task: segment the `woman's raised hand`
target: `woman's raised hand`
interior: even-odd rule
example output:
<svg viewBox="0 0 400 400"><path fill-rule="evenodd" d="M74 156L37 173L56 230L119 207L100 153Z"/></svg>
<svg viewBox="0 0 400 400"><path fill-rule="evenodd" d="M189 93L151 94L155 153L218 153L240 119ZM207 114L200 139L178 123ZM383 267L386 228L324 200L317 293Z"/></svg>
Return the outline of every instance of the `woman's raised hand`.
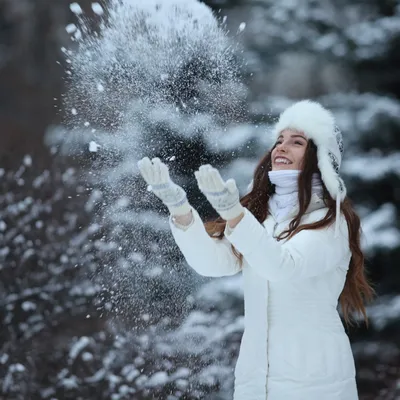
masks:
<svg viewBox="0 0 400 400"><path fill-rule="evenodd" d="M137 163L140 173L148 185L150 185L152 191L167 207L171 215L176 216L186 215L191 211L191 207L187 199L186 192L171 180L169 174L168 166L162 162L159 158L154 158L150 161L149 157L145 157Z"/></svg>
<svg viewBox="0 0 400 400"><path fill-rule="evenodd" d="M244 212L244 208L240 203L239 192L234 179L230 179L225 182L222 178L218 170L210 165L206 164L201 166L195 174L199 188L214 208L224 220L231 220L237 218Z"/></svg>

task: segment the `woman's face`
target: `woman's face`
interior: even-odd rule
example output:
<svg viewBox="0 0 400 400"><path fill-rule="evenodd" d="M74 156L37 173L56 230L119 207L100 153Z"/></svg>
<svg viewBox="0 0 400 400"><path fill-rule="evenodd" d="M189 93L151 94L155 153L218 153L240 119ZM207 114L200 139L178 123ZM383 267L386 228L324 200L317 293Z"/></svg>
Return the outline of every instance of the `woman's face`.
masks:
<svg viewBox="0 0 400 400"><path fill-rule="evenodd" d="M303 133L285 128L278 137L275 148L272 151L271 157L272 165L272 170L302 170L302 163L307 145L308 140Z"/></svg>

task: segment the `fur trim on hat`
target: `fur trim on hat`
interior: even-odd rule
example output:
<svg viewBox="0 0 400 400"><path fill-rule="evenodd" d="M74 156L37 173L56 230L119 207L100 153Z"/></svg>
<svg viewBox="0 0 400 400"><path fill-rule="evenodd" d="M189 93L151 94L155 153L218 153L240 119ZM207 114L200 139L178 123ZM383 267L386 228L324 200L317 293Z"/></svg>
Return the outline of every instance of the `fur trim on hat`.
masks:
<svg viewBox="0 0 400 400"><path fill-rule="evenodd" d="M276 140L281 132L286 129L293 129L304 133L308 138L313 140L316 145L329 145L329 140L335 128L335 120L332 113L324 108L318 103L308 100L304 100L296 103L286 109L280 116L279 120L274 130Z"/></svg>

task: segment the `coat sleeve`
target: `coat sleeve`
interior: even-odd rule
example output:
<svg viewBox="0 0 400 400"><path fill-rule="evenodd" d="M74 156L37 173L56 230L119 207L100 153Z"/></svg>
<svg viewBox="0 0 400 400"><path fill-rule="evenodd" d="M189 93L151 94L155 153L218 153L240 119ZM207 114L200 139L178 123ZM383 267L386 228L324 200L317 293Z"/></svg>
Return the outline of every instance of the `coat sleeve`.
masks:
<svg viewBox="0 0 400 400"><path fill-rule="evenodd" d="M250 267L260 275L271 281L277 281L290 279L311 277L323 274L330 270L340 267L347 270L351 254L349 249L347 225L345 218L341 214L339 235L335 236L334 224L326 228L318 230L303 230L285 242L279 242L274 239L257 220L251 212L246 209L244 217L231 232L225 230L225 236L245 258Z"/></svg>
<svg viewBox="0 0 400 400"><path fill-rule="evenodd" d="M221 240L211 238L207 232L201 219L197 211L192 208L194 220L186 230L176 227L170 215L169 222L171 231L176 243L183 254L187 262L195 271L201 275L212 277L219 277L237 274L241 269L239 261L232 251L230 242L225 237Z"/></svg>

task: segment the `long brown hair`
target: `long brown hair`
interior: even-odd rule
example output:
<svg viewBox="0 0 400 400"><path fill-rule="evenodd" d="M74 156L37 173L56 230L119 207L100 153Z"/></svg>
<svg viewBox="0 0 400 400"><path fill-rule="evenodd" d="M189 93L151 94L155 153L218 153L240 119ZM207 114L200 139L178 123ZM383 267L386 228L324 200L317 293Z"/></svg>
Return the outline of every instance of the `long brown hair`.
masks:
<svg viewBox="0 0 400 400"><path fill-rule="evenodd" d="M364 256L360 244L360 219L354 209L350 200L347 196L341 205L341 209L347 221L349 237L349 245L351 253L351 258L344 288L339 299L344 318L348 325L352 325L354 312L362 314L367 324L368 322L364 303L371 300L374 296L374 291L366 277L364 262ZM335 221L336 213L335 203L322 181L324 201L328 209L327 213L323 219L313 223L301 225L301 220L311 202L311 193L312 176L315 172L320 175L318 167L317 148L313 142L309 139L303 161L302 170L299 176L299 211L290 223L288 228L278 236L276 240L289 239L298 232L307 229L321 229L330 225ZM249 210L261 224L266 219L269 212L268 203L270 197L276 189L269 179L268 173L272 168L271 153L275 146L264 155L256 167L253 177L253 186L250 192L240 199L241 204ZM217 239L223 239L226 221L219 217L204 224L209 235ZM232 251L239 260L241 267L243 264L243 257L232 244Z"/></svg>

